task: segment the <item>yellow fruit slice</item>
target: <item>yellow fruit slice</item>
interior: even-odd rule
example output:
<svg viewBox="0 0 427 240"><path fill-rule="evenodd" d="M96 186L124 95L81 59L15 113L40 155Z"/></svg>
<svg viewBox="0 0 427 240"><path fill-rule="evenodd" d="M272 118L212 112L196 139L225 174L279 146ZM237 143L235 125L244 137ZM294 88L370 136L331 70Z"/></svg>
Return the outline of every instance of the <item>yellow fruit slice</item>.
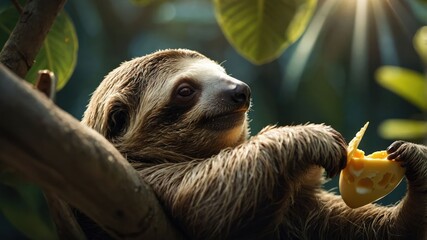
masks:
<svg viewBox="0 0 427 240"><path fill-rule="evenodd" d="M388 155L386 151L378 151L366 156L364 152L358 149L358 146L367 128L368 124L367 122L351 141L348 146L347 153L348 151L347 165L341 172L339 182L339 188L342 198L347 205L352 208L357 208L365 205L380 199L393 191L403 178L405 171L397 162L387 159Z"/></svg>

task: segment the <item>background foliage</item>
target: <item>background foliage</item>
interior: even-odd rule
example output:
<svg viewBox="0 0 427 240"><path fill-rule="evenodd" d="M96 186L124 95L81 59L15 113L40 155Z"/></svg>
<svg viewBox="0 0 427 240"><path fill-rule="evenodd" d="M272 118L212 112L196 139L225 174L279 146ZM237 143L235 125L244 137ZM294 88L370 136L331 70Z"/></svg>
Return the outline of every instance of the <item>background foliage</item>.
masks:
<svg viewBox="0 0 427 240"><path fill-rule="evenodd" d="M327 0L246 1L198 0L157 1L151 0L118 1L114 0L69 0L65 7L69 20L64 13L59 17L59 31L53 31L53 43L49 39L42 54L57 56L47 62L38 58L37 63L50 68L50 63L58 64L59 68L54 70L62 82L57 89L64 87L57 95L57 104L77 118L81 118L90 94L108 72L124 61L165 48L187 48L196 50L221 63L233 76L251 85L253 96L253 107L250 113L252 134L256 134L262 127L271 124L285 125L312 122L329 124L342 133L348 141L367 120L371 125L361 145L366 152L384 149L396 138L404 138L416 142L426 142L426 81L425 76L426 40L413 40L417 31L426 24L427 0L394 0L384 1L362 0L353 1ZM54 237L42 195L37 188L10 176L9 172L2 171L0 182L0 237L10 239L46 239ZM11 2L1 1L0 10L0 45L5 42L17 15L7 10ZM406 188L401 185L397 190L382 200L381 204L390 204L400 199ZM337 192L337 179L333 179L325 185ZM400 129L408 129L412 131L399 134ZM404 121L404 127L394 120ZM297 15L297 22L289 16ZM67 75L72 75L67 85Z"/></svg>

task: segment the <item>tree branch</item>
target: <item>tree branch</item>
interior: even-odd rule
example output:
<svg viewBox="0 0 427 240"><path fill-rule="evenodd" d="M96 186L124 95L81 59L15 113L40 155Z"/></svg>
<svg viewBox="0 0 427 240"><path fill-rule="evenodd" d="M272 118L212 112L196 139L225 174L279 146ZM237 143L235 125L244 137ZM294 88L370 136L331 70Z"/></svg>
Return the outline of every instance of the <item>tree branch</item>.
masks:
<svg viewBox="0 0 427 240"><path fill-rule="evenodd" d="M108 141L95 131L83 125L67 113L61 110L51 101L41 93L36 91L27 83L21 80L0 64L0 119L0 161L17 170L30 180L36 182L44 189L60 197L93 219L104 229L112 235L118 238L139 239L177 239L181 238L179 233L172 227L149 186L142 181L138 174L115 148Z"/></svg>
<svg viewBox="0 0 427 240"><path fill-rule="evenodd" d="M51 27L57 15L62 9L66 1L67 0L33 0L31 1L27 1L19 20L0 53L0 62L2 63L23 79L32 66L45 38Z"/></svg>

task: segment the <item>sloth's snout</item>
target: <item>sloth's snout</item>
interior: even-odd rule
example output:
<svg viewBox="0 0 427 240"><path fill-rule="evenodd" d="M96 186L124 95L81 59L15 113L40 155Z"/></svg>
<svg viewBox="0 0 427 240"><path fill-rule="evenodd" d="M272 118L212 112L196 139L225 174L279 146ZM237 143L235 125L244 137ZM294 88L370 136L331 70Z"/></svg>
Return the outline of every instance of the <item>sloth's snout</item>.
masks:
<svg viewBox="0 0 427 240"><path fill-rule="evenodd" d="M233 111L247 110L249 107L251 99L251 91L249 86L245 83L232 77L229 77L215 83L214 87L218 95L216 95L216 99L220 100L220 104L226 109Z"/></svg>
<svg viewBox="0 0 427 240"><path fill-rule="evenodd" d="M251 95L251 91L248 85L242 82L235 84L235 86L230 92L231 98L234 102L238 104L249 105Z"/></svg>

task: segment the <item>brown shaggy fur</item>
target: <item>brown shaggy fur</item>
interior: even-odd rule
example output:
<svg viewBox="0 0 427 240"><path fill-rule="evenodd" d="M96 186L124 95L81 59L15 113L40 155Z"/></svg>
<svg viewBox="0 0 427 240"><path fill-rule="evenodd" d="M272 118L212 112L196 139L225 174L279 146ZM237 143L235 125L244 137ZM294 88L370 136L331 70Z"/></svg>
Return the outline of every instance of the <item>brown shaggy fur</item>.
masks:
<svg viewBox="0 0 427 240"><path fill-rule="evenodd" d="M110 140L140 172L142 177L151 185L165 209L189 239L426 239L427 195L427 147L405 142L397 142L390 146L389 153L406 166L406 176L408 180L408 191L404 199L395 206L386 207L372 204L356 209L348 208L340 197L321 189L323 167L329 176L337 175L346 163L346 144L339 133L328 126L311 124L281 127L268 127L249 139L246 115L247 106L243 106L243 121L235 126L223 126L220 119L209 124L217 124L207 128L202 120L222 113L233 112L213 90L222 81L237 81L226 74L222 67L197 52L186 50L164 50L126 62L109 74L94 93L83 118L83 122L98 131ZM197 95L190 106L183 110L174 106L176 85L182 81L188 81L198 84Z"/></svg>

